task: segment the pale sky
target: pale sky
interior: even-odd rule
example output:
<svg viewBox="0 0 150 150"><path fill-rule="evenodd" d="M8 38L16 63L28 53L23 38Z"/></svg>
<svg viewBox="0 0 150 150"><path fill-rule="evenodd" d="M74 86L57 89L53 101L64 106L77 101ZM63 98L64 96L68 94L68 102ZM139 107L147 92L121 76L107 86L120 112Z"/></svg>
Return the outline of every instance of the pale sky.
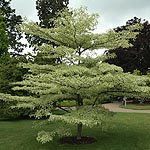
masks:
<svg viewBox="0 0 150 150"><path fill-rule="evenodd" d="M124 25L127 20L131 19L135 16L150 21L150 0L70 0L69 5L69 6L73 8L77 8L81 6L84 6L88 8L89 13L97 13L100 15L99 22L97 29L98 32L103 32L111 28L113 28L119 26ZM12 0L12 6L15 10L16 8L16 13L19 14L24 17L25 16L30 19L35 21L38 19L35 6L36 4L35 5L36 0Z"/></svg>

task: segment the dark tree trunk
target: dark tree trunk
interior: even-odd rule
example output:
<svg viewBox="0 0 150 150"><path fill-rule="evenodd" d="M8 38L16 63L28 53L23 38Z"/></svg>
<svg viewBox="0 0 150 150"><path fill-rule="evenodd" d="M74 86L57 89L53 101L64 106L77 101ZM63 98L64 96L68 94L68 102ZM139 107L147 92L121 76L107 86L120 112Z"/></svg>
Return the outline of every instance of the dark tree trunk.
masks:
<svg viewBox="0 0 150 150"><path fill-rule="evenodd" d="M83 106L83 100L80 95L79 93L77 96L77 105L78 107Z"/></svg>
<svg viewBox="0 0 150 150"><path fill-rule="evenodd" d="M80 122L77 126L77 140L81 140L82 130L82 123Z"/></svg>
<svg viewBox="0 0 150 150"><path fill-rule="evenodd" d="M81 140L82 128L82 123L81 121L78 125L77 123L77 140ZM79 109L79 107L83 106L83 100L80 95L81 94L77 94L77 109Z"/></svg>

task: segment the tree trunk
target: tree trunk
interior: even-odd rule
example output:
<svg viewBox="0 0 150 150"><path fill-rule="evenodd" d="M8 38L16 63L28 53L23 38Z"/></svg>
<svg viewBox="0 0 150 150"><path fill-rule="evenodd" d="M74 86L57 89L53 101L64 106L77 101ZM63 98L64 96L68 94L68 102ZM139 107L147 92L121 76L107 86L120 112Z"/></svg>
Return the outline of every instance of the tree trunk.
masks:
<svg viewBox="0 0 150 150"><path fill-rule="evenodd" d="M82 123L80 122L77 126L77 140L81 140L82 130Z"/></svg>
<svg viewBox="0 0 150 150"><path fill-rule="evenodd" d="M81 94L77 94L77 105L78 107L83 106L83 100L80 95Z"/></svg>
<svg viewBox="0 0 150 150"><path fill-rule="evenodd" d="M82 123L81 121L78 125L77 123L77 140L81 140L82 128ZM81 94L77 94L77 109L79 109L82 105L83 107L83 100L80 95Z"/></svg>

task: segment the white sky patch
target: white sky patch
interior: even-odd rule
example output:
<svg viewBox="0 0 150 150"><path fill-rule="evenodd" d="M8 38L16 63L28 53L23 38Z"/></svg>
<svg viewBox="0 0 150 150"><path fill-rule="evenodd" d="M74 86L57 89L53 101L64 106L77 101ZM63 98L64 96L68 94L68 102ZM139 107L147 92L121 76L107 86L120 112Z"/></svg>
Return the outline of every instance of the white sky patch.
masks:
<svg viewBox="0 0 150 150"><path fill-rule="evenodd" d="M85 51L82 55L84 57L88 57L95 58L101 55L103 55L103 54L106 49L99 49L97 50L91 50L93 51L89 50Z"/></svg>
<svg viewBox="0 0 150 150"><path fill-rule="evenodd" d="M81 0L69 0L69 7L74 8L79 8L80 7L82 3L81 4Z"/></svg>
<svg viewBox="0 0 150 150"><path fill-rule="evenodd" d="M143 19L150 20L149 9L150 11L150 1L148 0L69 0L69 7L74 8L79 8L80 6L87 7L88 11L91 13L98 13L100 16L98 27L97 31L100 32L100 33L109 29L112 28L122 25L124 25L127 20L131 19L135 16ZM21 15L22 17L26 17L31 20L36 21L38 20L36 6L36 0L12 0L11 3L12 8L16 9L16 13Z"/></svg>
<svg viewBox="0 0 150 150"><path fill-rule="evenodd" d="M23 18L26 17L29 19L34 20L32 21L37 21L38 19L36 7L36 0L12 0L11 3L12 8L16 10L16 13L21 15Z"/></svg>

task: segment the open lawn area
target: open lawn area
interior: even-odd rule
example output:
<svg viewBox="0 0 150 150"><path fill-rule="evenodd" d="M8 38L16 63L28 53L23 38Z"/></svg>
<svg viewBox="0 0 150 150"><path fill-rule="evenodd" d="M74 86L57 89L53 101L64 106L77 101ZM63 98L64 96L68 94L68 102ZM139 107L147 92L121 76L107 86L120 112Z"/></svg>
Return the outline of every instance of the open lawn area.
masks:
<svg viewBox="0 0 150 150"><path fill-rule="evenodd" d="M127 104L126 106L122 105L119 107L123 108L137 110L150 110L150 102L149 105L140 104L142 105L138 104Z"/></svg>
<svg viewBox="0 0 150 150"><path fill-rule="evenodd" d="M113 129L111 129L104 133L102 133L97 129L93 129L83 128L83 135L88 136L96 137L97 141L97 142L92 144L86 145L62 145L58 144L57 139L54 140L54 142L48 143L43 145L37 142L36 139L37 131L42 130L42 128L33 128L33 124L37 123L36 122L35 120L26 120L4 121L0 121L0 150L150 150L150 114L127 113L117 113L114 117L112 123ZM57 126L61 125L57 123L57 125L53 123L50 124L52 125L45 125L43 128L48 129L52 129Z"/></svg>

